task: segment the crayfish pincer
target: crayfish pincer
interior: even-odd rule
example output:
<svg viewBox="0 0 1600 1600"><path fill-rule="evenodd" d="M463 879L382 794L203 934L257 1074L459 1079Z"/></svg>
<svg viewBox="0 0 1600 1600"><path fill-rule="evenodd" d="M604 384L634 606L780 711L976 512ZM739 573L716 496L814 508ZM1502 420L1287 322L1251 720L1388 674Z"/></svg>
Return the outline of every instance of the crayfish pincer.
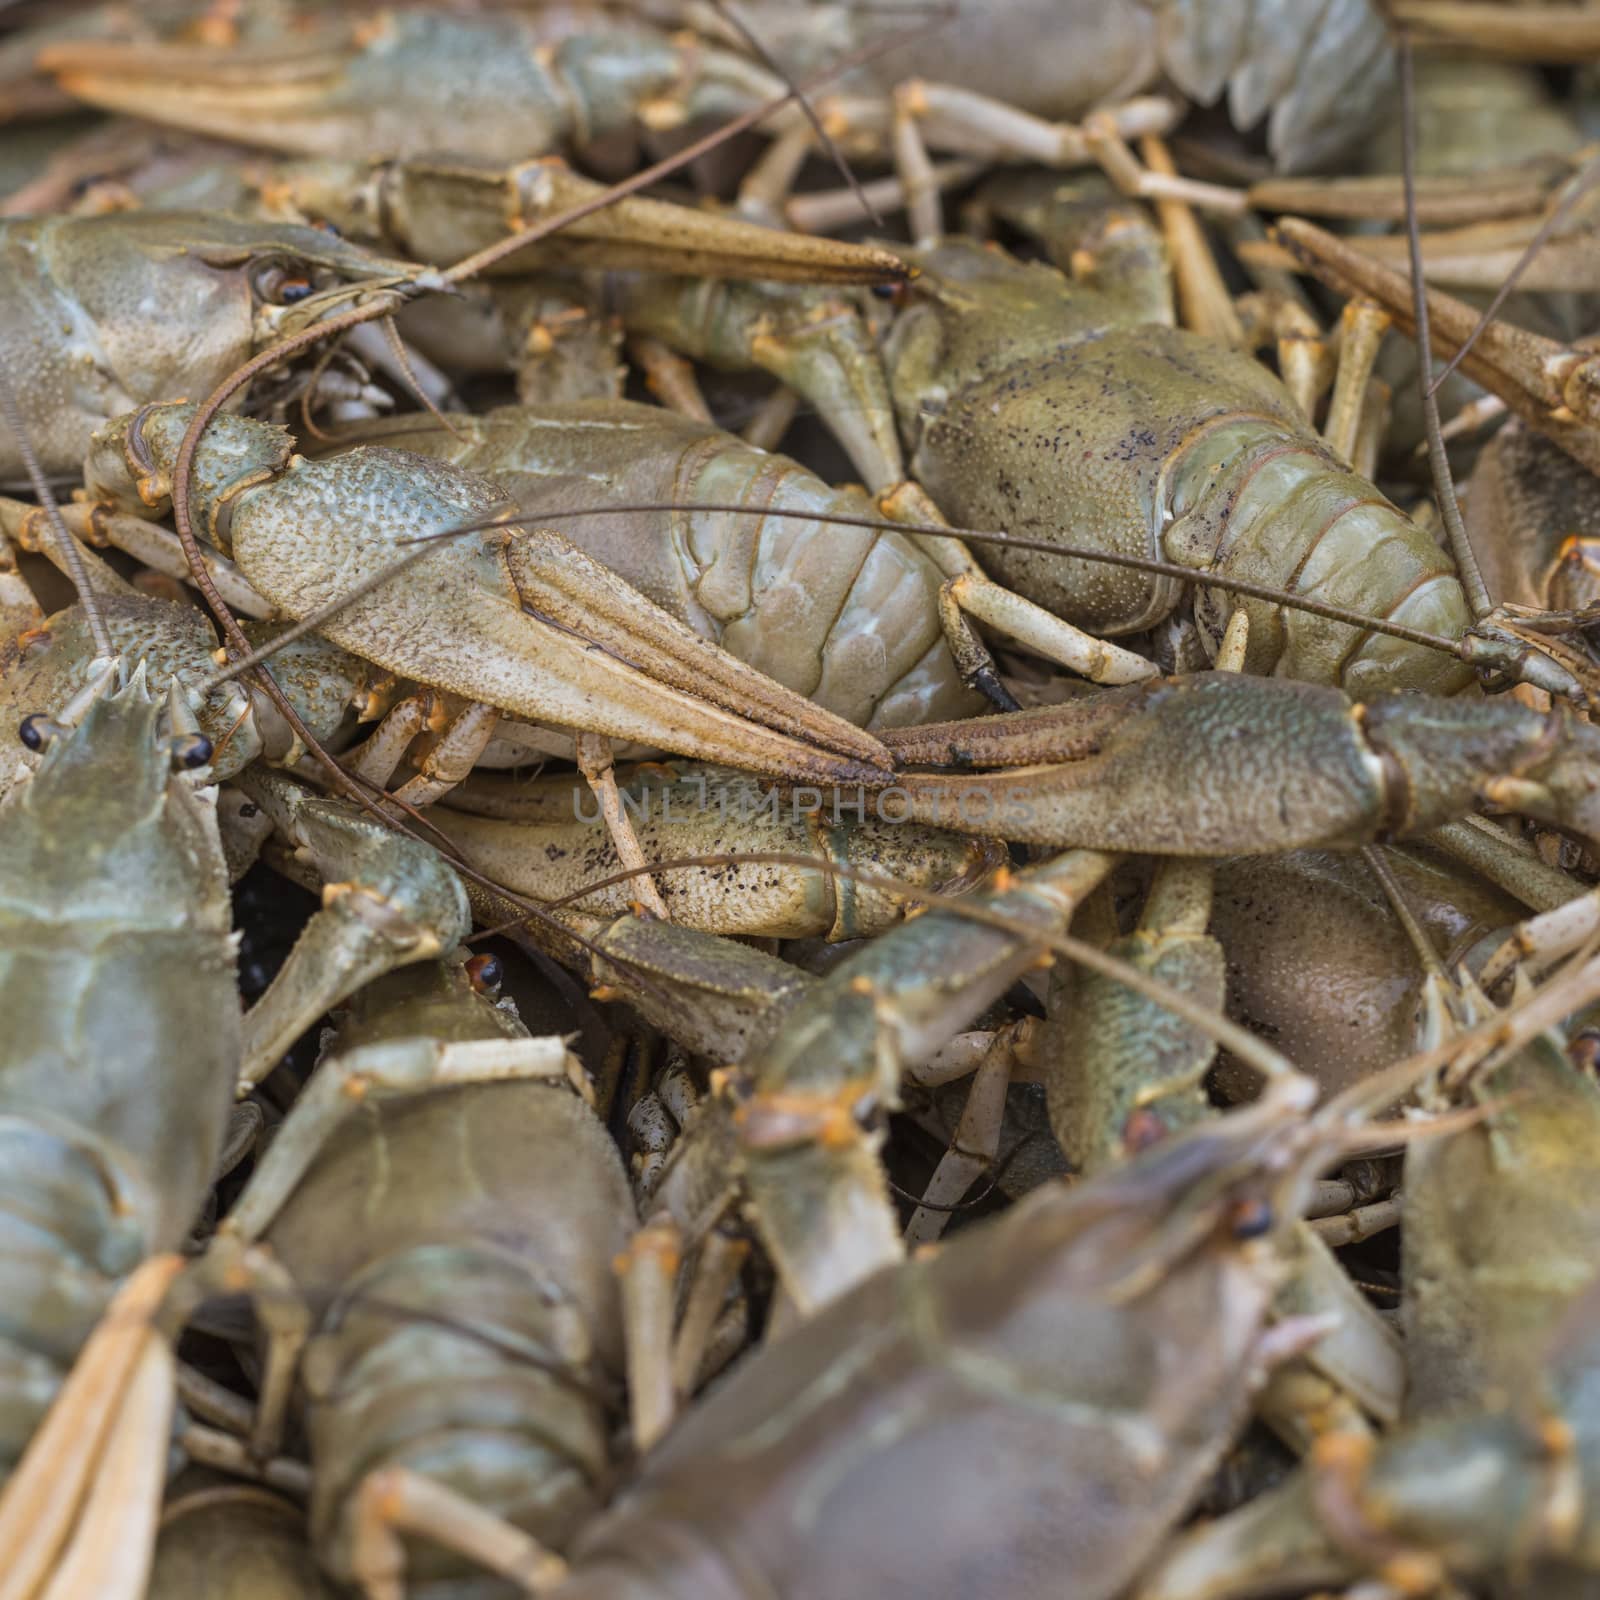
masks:
<svg viewBox="0 0 1600 1600"><path fill-rule="evenodd" d="M321 615L319 634L369 662L501 714L551 722L801 781L885 781L889 766L879 741L721 651L553 533L518 526L499 485L443 462L374 445L312 463L295 454L286 430L251 418L210 418L195 451L188 485L195 524L234 559L260 594L288 616ZM136 515L156 516L165 508L195 407L179 403L149 406L97 430L84 469L89 496ZM428 552L423 584L404 574L370 583L419 546ZM466 526L470 537L423 543L428 537ZM493 719L482 719L477 754L489 736Z"/></svg>
<svg viewBox="0 0 1600 1600"><path fill-rule="evenodd" d="M1481 802L1525 814L1592 844L1600 839L1600 731L1560 707L1543 714L1514 701L1398 694L1357 702L1329 686L1227 673L1197 673L1111 690L1055 707L885 733L885 741L906 764L959 766L962 773L906 772L898 780L909 816L924 822L1049 846L1201 856L1337 847L1418 834L1473 812Z"/></svg>

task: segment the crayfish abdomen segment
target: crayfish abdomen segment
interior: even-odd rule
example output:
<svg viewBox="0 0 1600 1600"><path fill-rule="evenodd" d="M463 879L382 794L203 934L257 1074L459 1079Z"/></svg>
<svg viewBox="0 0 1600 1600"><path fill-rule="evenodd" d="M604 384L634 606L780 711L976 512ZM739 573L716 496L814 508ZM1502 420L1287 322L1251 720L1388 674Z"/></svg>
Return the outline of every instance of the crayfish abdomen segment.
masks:
<svg viewBox="0 0 1600 1600"><path fill-rule="evenodd" d="M1185 444L1166 470L1164 557L1217 575L1253 580L1454 639L1462 636L1473 620L1450 561L1428 535L1300 426L1258 414L1210 422ZM1268 602L1240 596L1219 585L1197 591L1194 614L1214 654L1234 608L1243 605L1252 621L1246 670L1340 685L1360 697L1403 689L1452 694L1470 681L1470 669L1454 657Z"/></svg>
<svg viewBox="0 0 1600 1600"><path fill-rule="evenodd" d="M621 1162L590 1110L564 1087L525 1081L465 1087L376 1104L332 1139L271 1228L269 1244L302 1284L339 1284L340 1293L317 1327L308 1423L316 1472L312 1530L326 1561L347 1572L357 1490L377 1465L404 1465L465 1493L551 1545L561 1546L596 1508L608 1456L608 1409L623 1365L619 1298L610 1262L625 1245L635 1217ZM436 1555L418 1544L417 1576L440 1576Z"/></svg>

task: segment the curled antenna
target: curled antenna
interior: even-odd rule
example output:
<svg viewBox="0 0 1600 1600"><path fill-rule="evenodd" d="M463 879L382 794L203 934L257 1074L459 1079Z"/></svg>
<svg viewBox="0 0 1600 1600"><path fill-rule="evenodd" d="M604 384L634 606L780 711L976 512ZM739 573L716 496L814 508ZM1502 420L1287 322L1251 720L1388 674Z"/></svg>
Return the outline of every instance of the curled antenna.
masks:
<svg viewBox="0 0 1600 1600"><path fill-rule="evenodd" d="M1432 477L1450 548L1464 592L1475 619L1485 618L1493 607L1462 521L1442 435L1434 387L1429 383L1432 358L1426 287L1423 273L1420 228L1416 200L1416 120L1413 46L1409 35L1402 32L1398 44L1402 98L1402 165L1416 338L1419 355L1418 378Z"/></svg>
<svg viewBox="0 0 1600 1600"><path fill-rule="evenodd" d="M425 409L452 438L460 438L459 432L437 405L418 375L394 317L390 315L380 319L379 324L390 350L409 388Z"/></svg>
<svg viewBox="0 0 1600 1600"><path fill-rule="evenodd" d="M0 404L7 425L15 438L34 491L45 512L86 619L98 655L106 658L115 654L111 639L78 544L69 533L26 426L8 367L0 360Z"/></svg>

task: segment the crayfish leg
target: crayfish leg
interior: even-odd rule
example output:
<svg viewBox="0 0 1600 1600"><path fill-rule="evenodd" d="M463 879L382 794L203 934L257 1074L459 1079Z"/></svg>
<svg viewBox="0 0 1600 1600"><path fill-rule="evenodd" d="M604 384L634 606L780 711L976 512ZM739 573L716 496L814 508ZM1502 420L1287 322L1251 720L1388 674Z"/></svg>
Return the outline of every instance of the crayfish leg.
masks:
<svg viewBox="0 0 1600 1600"><path fill-rule="evenodd" d="M500 717L498 709L482 702L470 702L450 716L444 728L416 760L417 773L396 790L394 798L399 805L419 808L428 806L465 780L495 735Z"/></svg>
<svg viewBox="0 0 1600 1600"><path fill-rule="evenodd" d="M0 526L0 638L8 646L24 642L24 636L36 636L36 631L43 627L46 616L31 588L19 569L15 547Z"/></svg>
<svg viewBox="0 0 1600 1600"><path fill-rule="evenodd" d="M1348 302L1343 310L1337 375L1323 432L1326 442L1347 462L1354 462L1369 395L1369 382L1384 336L1393 320L1386 309L1359 297Z"/></svg>
<svg viewBox="0 0 1600 1600"><path fill-rule="evenodd" d="M406 1600L404 1535L423 1538L457 1553L518 1586L521 1592L538 1597L552 1590L566 1576L567 1564L535 1539L428 1476L402 1467L390 1467L368 1474L356 1495L353 1572L368 1600Z"/></svg>
<svg viewBox="0 0 1600 1600"><path fill-rule="evenodd" d="M670 1425L677 1407L672 1362L672 1334L683 1234L668 1212L661 1211L639 1228L614 1263L621 1285L627 1360L631 1432L635 1450L641 1455L651 1449Z"/></svg>
<svg viewBox="0 0 1600 1600"><path fill-rule="evenodd" d="M1160 97L1133 97L1096 114L1096 127L1043 119L995 98L951 83L917 80L901 84L896 106L919 120L926 145L945 153L969 155L1009 162L1036 161L1052 167L1081 167L1103 162L1094 133L1110 133L1121 139L1164 134L1174 126L1180 113L1174 101Z"/></svg>
<svg viewBox="0 0 1600 1600"><path fill-rule="evenodd" d="M988 624L1051 661L1098 683L1126 684L1156 675L1157 669L1143 657L1079 629L1047 609L991 581L960 539L953 535L923 540L922 550L947 576L938 596L939 623L964 682L988 696L1006 712L1018 707L1001 682L993 657L974 629L971 618ZM929 531L947 522L927 492L913 480L905 480L878 496L878 506L889 519Z"/></svg>
<svg viewBox="0 0 1600 1600"><path fill-rule="evenodd" d="M636 875L633 884L637 901L647 912L663 920L672 920L649 871L642 847L625 808L616 782L610 741L602 735L580 732L577 736L577 756L579 767L597 799L611 839L623 868Z"/></svg>
<svg viewBox="0 0 1600 1600"><path fill-rule="evenodd" d="M1006 1097L1016 1059L1015 1043L1020 1022L997 1032L976 1071L965 1108L949 1144L924 1189L922 1201L907 1225L905 1236L908 1247L931 1243L941 1236L955 1206L979 1177L989 1170L998 1155L1004 1126Z"/></svg>
<svg viewBox="0 0 1600 1600"><path fill-rule="evenodd" d="M733 1294L744 1263L749 1254L749 1243L715 1226L707 1232L690 1275L683 1310L672 1349L673 1390L680 1402L693 1394L700 1381L718 1371L748 1341L747 1308L742 1296Z"/></svg>
<svg viewBox="0 0 1600 1600"><path fill-rule="evenodd" d="M319 1016L366 982L393 967L434 956L458 943L470 929L470 915L460 882L431 847L393 832L346 801L310 795L279 775L253 769L241 775L241 785L291 842L297 860L309 861L323 881L323 905L308 924L271 987L246 1015L240 1086L251 1087L275 1065L289 1045Z"/></svg>
<svg viewBox="0 0 1600 1600"><path fill-rule="evenodd" d="M1510 410L1549 437L1591 471L1600 470L1600 359L1581 346L1562 344L1497 319L1486 324L1459 365L1464 374L1503 399ZM1309 222L1287 217L1276 226L1277 237L1304 268L1339 292L1363 296L1389 313L1403 333L1416 335L1410 279ZM1437 289L1426 289L1433 354L1447 358L1455 355L1479 327L1479 310Z"/></svg>

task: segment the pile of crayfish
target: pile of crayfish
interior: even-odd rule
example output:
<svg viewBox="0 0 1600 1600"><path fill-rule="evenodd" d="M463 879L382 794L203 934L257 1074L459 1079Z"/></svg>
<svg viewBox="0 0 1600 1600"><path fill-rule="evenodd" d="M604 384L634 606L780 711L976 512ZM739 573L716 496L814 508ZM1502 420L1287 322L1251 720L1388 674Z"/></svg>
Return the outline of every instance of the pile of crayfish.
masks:
<svg viewBox="0 0 1600 1600"><path fill-rule="evenodd" d="M0 6L0 1600L1249 1600L1571 1600L1600 1592L1600 158L1600 0L958 0L920 13L822 1L26 0Z"/></svg>

